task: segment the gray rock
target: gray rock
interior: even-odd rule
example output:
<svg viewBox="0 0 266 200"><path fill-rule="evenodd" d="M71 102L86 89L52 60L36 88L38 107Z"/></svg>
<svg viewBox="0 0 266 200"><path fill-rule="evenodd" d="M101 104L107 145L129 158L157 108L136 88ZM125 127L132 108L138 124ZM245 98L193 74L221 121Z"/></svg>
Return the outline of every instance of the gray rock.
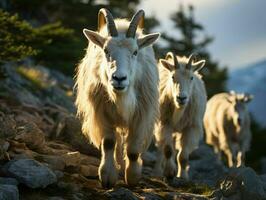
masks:
<svg viewBox="0 0 266 200"><path fill-rule="evenodd" d="M266 174L262 174L264 175L260 175L260 179L262 182L263 187L265 192L266 192Z"/></svg>
<svg viewBox="0 0 266 200"><path fill-rule="evenodd" d="M19 200L19 194L17 186L13 185L0 184L0 199L3 200Z"/></svg>
<svg viewBox="0 0 266 200"><path fill-rule="evenodd" d="M230 169L228 175L221 181L220 188L223 194L223 196L228 197L235 199L239 198L245 200L257 200L266 199L266 194L264 190L263 183L260 177L256 174L254 170L248 167L243 167L241 168L234 168Z"/></svg>
<svg viewBox="0 0 266 200"><path fill-rule="evenodd" d="M190 167L189 172L190 179L198 183L203 183L213 187L220 178L224 176L227 170L226 168L217 158L211 147L210 147L205 144L201 144L200 147L191 154L189 162Z"/></svg>
<svg viewBox="0 0 266 200"><path fill-rule="evenodd" d="M57 178L55 174L47 167L40 163L34 160L30 159L23 159L19 160L13 160L9 162L3 167L4 171L12 177L16 178L19 182L31 188L45 188L46 186L56 182Z"/></svg>
<svg viewBox="0 0 266 200"><path fill-rule="evenodd" d="M45 140L45 136L44 134L35 123L28 123L24 125L19 127L19 130L15 139L16 140L20 142L24 142L30 149L36 149L41 148L44 146Z"/></svg>
<svg viewBox="0 0 266 200"><path fill-rule="evenodd" d="M0 184L13 185L17 186L19 184L17 180L14 178L8 178L0 177Z"/></svg>
<svg viewBox="0 0 266 200"><path fill-rule="evenodd" d="M63 177L64 175L64 173L62 171L56 170L54 172L57 177L57 179L59 179Z"/></svg>

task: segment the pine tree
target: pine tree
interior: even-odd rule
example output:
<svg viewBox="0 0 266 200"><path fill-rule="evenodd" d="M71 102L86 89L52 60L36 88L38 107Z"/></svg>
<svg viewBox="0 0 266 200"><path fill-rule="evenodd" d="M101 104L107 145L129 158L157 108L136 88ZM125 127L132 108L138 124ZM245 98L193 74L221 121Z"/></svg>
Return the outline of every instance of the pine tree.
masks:
<svg viewBox="0 0 266 200"><path fill-rule="evenodd" d="M25 21L20 21L17 15L10 15L9 13L5 12L0 9L0 45L1 49L0 54L0 62L14 61L18 61L28 56L36 55L38 53L37 49L33 48L31 45L35 38L34 28L30 27L32 26Z"/></svg>
<svg viewBox="0 0 266 200"><path fill-rule="evenodd" d="M200 57L207 60L206 67L202 71L208 95L208 98L217 93L224 91L227 78L227 72L226 68L219 67L218 63L212 59L211 54L207 51L207 47L213 40L213 38L205 35L200 41L198 38L198 33L204 32L204 27L198 22L194 18L194 8L190 5L187 12L181 4L179 10L171 16L171 20L174 22L176 30L179 31L180 36L171 36L166 33L162 34L162 38L167 41L168 45L164 48L160 49L161 56L165 55L168 51L172 51L179 55L189 56L193 52L198 53Z"/></svg>

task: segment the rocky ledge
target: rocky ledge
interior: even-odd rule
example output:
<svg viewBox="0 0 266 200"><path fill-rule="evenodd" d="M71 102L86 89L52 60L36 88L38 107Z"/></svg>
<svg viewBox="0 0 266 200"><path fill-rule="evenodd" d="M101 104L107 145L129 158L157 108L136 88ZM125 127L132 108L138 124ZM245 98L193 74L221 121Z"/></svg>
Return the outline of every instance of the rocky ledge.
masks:
<svg viewBox="0 0 266 200"><path fill-rule="evenodd" d="M236 200L241 199L253 200L266 199L266 175L257 175L253 169L246 167L230 170L217 160L211 148L202 143L200 148L191 155L190 168L189 174L192 181L187 181L175 178L171 180L152 177L152 171L156 158L154 147L142 155L144 162L143 177L137 187L131 188L124 184L122 177L116 186L110 190L101 189L97 173L100 155L99 151L89 144L88 140L81 134L80 123L75 117L75 108L73 104L73 84L72 79L65 76L60 73L41 66L35 66L25 65L17 66L10 64L1 67L0 72L0 200L15 200L19 199L26 200L60 200L69 199L73 200L98 199L126 199L130 200L144 199L149 200L176 199L232 199Z"/></svg>

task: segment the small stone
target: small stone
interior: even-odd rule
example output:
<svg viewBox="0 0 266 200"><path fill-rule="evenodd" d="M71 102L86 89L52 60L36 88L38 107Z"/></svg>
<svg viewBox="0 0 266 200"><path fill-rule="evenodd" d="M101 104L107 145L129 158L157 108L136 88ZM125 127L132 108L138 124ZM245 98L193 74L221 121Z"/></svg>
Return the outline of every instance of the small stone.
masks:
<svg viewBox="0 0 266 200"><path fill-rule="evenodd" d="M8 142L0 138L0 160L10 160L10 158L8 152L7 152L10 145Z"/></svg>
<svg viewBox="0 0 266 200"><path fill-rule="evenodd" d="M99 166L100 164L100 159L96 157L92 156L88 156L88 155L81 154L81 164L86 165L90 165Z"/></svg>
<svg viewBox="0 0 266 200"><path fill-rule="evenodd" d="M3 112L0 112L0 138L11 138L15 136L16 134L16 122L13 118L12 116L4 114Z"/></svg>
<svg viewBox="0 0 266 200"><path fill-rule="evenodd" d="M137 196L131 191L128 189L122 187L120 188L112 191L107 193L107 194L109 198L109 199L114 200L125 200L123 199L132 200L138 200Z"/></svg>
<svg viewBox="0 0 266 200"><path fill-rule="evenodd" d="M53 155L42 155L41 157L40 155L39 161L41 161L47 163L49 168L53 169L54 170L64 170L65 166L65 162L64 160L61 156Z"/></svg>
<svg viewBox="0 0 266 200"><path fill-rule="evenodd" d="M0 184L0 199L3 200L19 200L19 192L17 186L14 185Z"/></svg>
<svg viewBox="0 0 266 200"><path fill-rule="evenodd" d="M98 167L91 165L81 165L80 168L80 172L82 175L88 177L86 176L91 176L96 177L98 174Z"/></svg>
<svg viewBox="0 0 266 200"><path fill-rule="evenodd" d="M65 154L62 155L62 157L64 160L66 166L78 166L80 163L80 154L77 150L76 152L69 152Z"/></svg>
<svg viewBox="0 0 266 200"><path fill-rule="evenodd" d="M19 182L31 188L45 188L46 186L56 182L57 178L55 174L47 167L40 163L34 160L30 159L22 159L18 160L13 160L4 165L3 169L6 173L12 177L16 178Z"/></svg>
<svg viewBox="0 0 266 200"><path fill-rule="evenodd" d="M45 142L45 138L44 133L40 130L36 124L32 123L27 123L29 124L25 124L25 125L18 128L19 129L18 134L14 139L20 142L24 142L30 149L39 149L43 147Z"/></svg>

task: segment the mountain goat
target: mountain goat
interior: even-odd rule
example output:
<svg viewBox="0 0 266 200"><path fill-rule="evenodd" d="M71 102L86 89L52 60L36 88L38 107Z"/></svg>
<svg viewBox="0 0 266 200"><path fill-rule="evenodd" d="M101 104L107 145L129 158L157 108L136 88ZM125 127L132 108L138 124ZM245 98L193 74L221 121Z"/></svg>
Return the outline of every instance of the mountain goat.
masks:
<svg viewBox="0 0 266 200"><path fill-rule="evenodd" d="M220 93L215 95L208 101L206 111L204 118L204 124L206 136L206 143L211 145L214 147L214 151L218 154L219 159L221 159L221 151L226 155L229 168L234 166L238 167L244 165L245 159L245 154L249 149L251 139L250 124L250 120L248 111L245 104L249 102L253 99L252 95L246 94L240 94L233 92L229 93Z"/></svg>
<svg viewBox="0 0 266 200"><path fill-rule="evenodd" d="M159 96L158 88L159 76L153 49L151 45L157 40L160 34L158 33L143 35L142 31L144 18L144 11L140 10L133 16L130 22L125 19L120 19L114 20L110 12L105 9L100 9L98 16L98 32L85 29L83 31L89 42L85 56L79 65L76 77L76 82L77 94L76 103L78 114L82 121L82 128L83 132L97 148L101 149L101 161L98 172L102 186L108 188L114 186L118 178L118 174L119 164L124 161L121 153L123 150L119 149L125 146L126 151L125 164L125 182L130 185L136 185L141 176L142 162L140 154L147 149L151 141L155 122L158 117L159 109L159 105L158 100ZM121 145L121 137L125 138L124 145Z"/></svg>
<svg viewBox="0 0 266 200"><path fill-rule="evenodd" d="M159 100L160 106L160 120L156 125L155 132L156 144L158 148L158 155L156 164L154 170L154 174L159 176L164 175L169 178L176 176L176 166L174 157L175 155L175 149L179 150L177 156L178 170L177 177L180 177L188 179L188 163L189 155L198 145L203 133L203 119L206 103L206 92L204 84L198 72L205 64L205 60L201 60L195 63L195 54L191 54L189 58L177 56L170 52L167 54L165 59L160 59L159 66L159 73L160 79L159 88L160 96Z"/></svg>

